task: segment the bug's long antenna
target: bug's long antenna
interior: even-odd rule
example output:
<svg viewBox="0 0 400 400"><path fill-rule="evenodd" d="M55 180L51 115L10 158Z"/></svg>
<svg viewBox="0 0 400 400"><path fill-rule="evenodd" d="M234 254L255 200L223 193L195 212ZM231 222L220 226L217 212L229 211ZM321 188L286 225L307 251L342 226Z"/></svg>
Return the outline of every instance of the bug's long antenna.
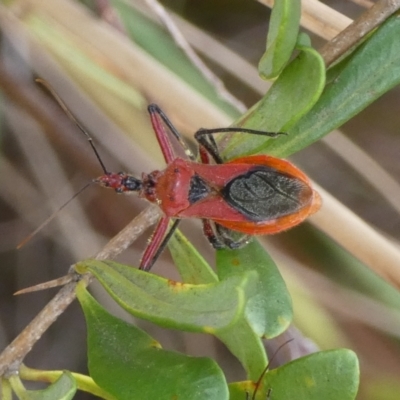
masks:
<svg viewBox="0 0 400 400"><path fill-rule="evenodd" d="M65 113L68 117L79 129L86 137L95 154L95 155L99 162L105 174L109 173L104 164L93 142L92 138L89 134L84 128L78 121L69 109L64 102L55 91L51 85L45 80L41 78L38 78L34 80L40 84L44 86L49 92Z"/></svg>
<svg viewBox="0 0 400 400"><path fill-rule="evenodd" d="M17 245L17 249L21 248L32 239L33 235L34 236L50 222L54 219L54 217L82 192L91 185L96 182L91 181L83 187L58 209L54 212L38 227L30 234Z"/></svg>
<svg viewBox="0 0 400 400"><path fill-rule="evenodd" d="M270 359L267 365L262 372L259 378L255 384L255 387L251 400L255 400L257 392L260 386L262 381L270 366L275 357L282 348L289 343L294 340L293 338L286 341L277 348ZM268 396L270 395L271 391L270 389L268 392Z"/></svg>

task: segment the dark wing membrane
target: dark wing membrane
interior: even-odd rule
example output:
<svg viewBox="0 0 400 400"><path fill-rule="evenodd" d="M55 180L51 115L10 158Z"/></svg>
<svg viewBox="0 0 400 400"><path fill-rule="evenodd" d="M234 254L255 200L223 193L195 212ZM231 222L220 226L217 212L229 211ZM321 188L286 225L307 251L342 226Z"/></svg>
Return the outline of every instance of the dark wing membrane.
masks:
<svg viewBox="0 0 400 400"><path fill-rule="evenodd" d="M208 196L208 195L211 191L211 189L203 179L196 174L191 178L188 196L188 198L190 205L191 205L199 201Z"/></svg>
<svg viewBox="0 0 400 400"><path fill-rule="evenodd" d="M280 172L273 168L258 166L248 172L233 179L222 189L221 194L226 202L245 216L251 221L257 222L276 219L291 214L295 213L310 202L312 198L312 190L307 184L293 176Z"/></svg>

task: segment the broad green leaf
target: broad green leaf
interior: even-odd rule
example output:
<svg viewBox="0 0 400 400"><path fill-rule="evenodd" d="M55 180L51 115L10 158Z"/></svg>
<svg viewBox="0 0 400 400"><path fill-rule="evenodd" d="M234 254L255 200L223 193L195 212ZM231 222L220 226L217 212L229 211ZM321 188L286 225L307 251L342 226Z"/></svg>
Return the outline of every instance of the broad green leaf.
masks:
<svg viewBox="0 0 400 400"><path fill-rule="evenodd" d="M256 397L257 400L265 400L266 394L270 389L271 400L277 399L282 400L354 400L356 396L359 383L359 367L357 357L352 351L345 349L339 349L312 354L293 361L276 369L269 371L265 376ZM246 399L246 392L252 396L254 389L254 384L250 381L230 384L230 400L242 400Z"/></svg>
<svg viewBox="0 0 400 400"><path fill-rule="evenodd" d="M274 261L259 243L254 240L244 248L237 250L219 250L217 253L217 268L219 279L224 280L236 275L242 276L245 271L253 270L257 272L259 278L256 289L246 304L245 316L254 331L260 336L264 336L267 338L273 338L285 331L289 325L292 319L292 303L284 281L281 276Z"/></svg>
<svg viewBox="0 0 400 400"><path fill-rule="evenodd" d="M218 276L223 280L235 275L240 274L247 270L257 271L259 278L257 285L246 305L245 315L238 320L235 324L216 335L241 362L249 378L256 380L267 363L265 351L259 336L274 337L286 330L292 318L292 310L291 299L284 282L272 259L257 241L254 240L241 250L221 250L217 252L217 266ZM246 347L240 344L246 342Z"/></svg>
<svg viewBox="0 0 400 400"><path fill-rule="evenodd" d="M260 60L258 68L260 76L264 79L271 79L277 76L288 62L295 47L299 29L301 12L301 2L298 0L276 0L272 11L267 39L266 51Z"/></svg>
<svg viewBox="0 0 400 400"><path fill-rule="evenodd" d="M209 265L194 247L180 231L177 231L170 240L168 244L169 249L174 260L175 264L178 269L183 282L194 284L204 284L218 282L218 277Z"/></svg>
<svg viewBox="0 0 400 400"><path fill-rule="evenodd" d="M234 325L215 333L215 336L224 343L231 352L241 363L246 371L248 377L256 379L266 364L267 360L264 346L260 338L251 327L243 314ZM208 265L205 261L181 233L174 234L173 242L169 244L173 257L182 277L185 282L194 282L198 283L207 282L218 279L214 272L210 274ZM248 293L248 297L254 295L255 291ZM246 343L245 347L242 343Z"/></svg>
<svg viewBox="0 0 400 400"><path fill-rule="evenodd" d="M264 346L262 341L258 335L254 331L246 319L247 318L242 317L232 326L222 331L215 334L218 339L222 341L232 354L239 360L246 372L249 379L257 379L267 362L267 358Z"/></svg>
<svg viewBox="0 0 400 400"><path fill-rule="evenodd" d="M287 131L288 135L268 142L268 153L274 155L285 157L309 145L343 124L393 87L400 83L400 23L400 17L396 15L389 19L365 42L351 55L335 69L335 77L326 87L320 98L311 111Z"/></svg>
<svg viewBox="0 0 400 400"><path fill-rule="evenodd" d="M73 399L77 389L77 386L75 380L70 372L66 371L60 376L60 378L45 389L41 390L27 390L20 385L18 389L16 394L20 400L68 400Z"/></svg>
<svg viewBox="0 0 400 400"><path fill-rule="evenodd" d="M217 252L217 267L220 280L224 280L236 274L240 275L250 270L255 270L259 274L259 278L253 291L247 294L246 313L239 318L233 325L220 331L215 334L241 363L250 377L256 380L266 364L267 360L264 348L260 336L274 337L286 329L292 318L291 300L284 283L273 261L258 242L254 241L241 250L222 250ZM200 281L209 279L208 275L204 276L201 272L205 262L192 246L188 245L187 241L181 239L181 233L173 246L173 255L181 273L190 279L200 279ZM187 274L184 270L186 265L189 270Z"/></svg>
<svg viewBox="0 0 400 400"><path fill-rule="evenodd" d="M133 315L137 317L151 321L161 326L191 331L214 333L232 324L243 314L246 300L246 293L253 291L258 277L255 272L250 272L216 283L200 285L185 284L166 279L128 266L109 261L102 262L94 260L87 260L76 265L76 270L80 273L91 272L120 306Z"/></svg>
<svg viewBox="0 0 400 400"><path fill-rule="evenodd" d="M228 391L224 375L216 363L212 359L191 357L170 351L166 351L160 348L160 344L146 333L134 326L111 315L100 306L82 285L78 285L77 295L83 309L87 323L89 371L96 383L119 400L141 400L146 399L169 400L173 399L210 400L228 400Z"/></svg>
<svg viewBox="0 0 400 400"><path fill-rule="evenodd" d="M325 83L325 69L323 60L319 53L312 48L303 46L299 54L282 72L265 96L240 119L236 125L263 131L276 132L289 132L291 127L313 107L322 93ZM257 153L273 146L279 147L281 143L285 143L289 140L293 141L292 133L285 135L281 135L273 139L258 135L236 134L229 143L223 153L224 158L232 159L239 156Z"/></svg>

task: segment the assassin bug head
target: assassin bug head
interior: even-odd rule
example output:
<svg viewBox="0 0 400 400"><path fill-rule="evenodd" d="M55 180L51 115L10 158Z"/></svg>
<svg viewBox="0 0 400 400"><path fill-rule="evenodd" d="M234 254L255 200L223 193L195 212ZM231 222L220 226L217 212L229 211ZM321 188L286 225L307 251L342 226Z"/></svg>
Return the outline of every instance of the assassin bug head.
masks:
<svg viewBox="0 0 400 400"><path fill-rule="evenodd" d="M117 193L134 192L140 192L143 187L143 181L140 180L131 175L124 172L117 173L107 173L93 180L93 182L98 184L103 187L108 188L114 189Z"/></svg>

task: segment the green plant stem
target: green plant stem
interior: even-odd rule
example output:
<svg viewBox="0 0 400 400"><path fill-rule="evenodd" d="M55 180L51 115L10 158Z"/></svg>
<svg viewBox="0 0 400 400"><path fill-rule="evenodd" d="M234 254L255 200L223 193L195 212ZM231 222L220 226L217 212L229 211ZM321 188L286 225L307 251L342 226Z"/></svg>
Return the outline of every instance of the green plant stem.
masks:
<svg viewBox="0 0 400 400"><path fill-rule="evenodd" d="M20 378L25 380L46 382L53 383L63 374L63 371L57 370L50 371L44 370L39 370L30 368L22 364L19 373ZM82 374L71 372L72 375L76 381L78 389L92 394L107 400L115 400L115 398L106 392L95 383L91 377Z"/></svg>

